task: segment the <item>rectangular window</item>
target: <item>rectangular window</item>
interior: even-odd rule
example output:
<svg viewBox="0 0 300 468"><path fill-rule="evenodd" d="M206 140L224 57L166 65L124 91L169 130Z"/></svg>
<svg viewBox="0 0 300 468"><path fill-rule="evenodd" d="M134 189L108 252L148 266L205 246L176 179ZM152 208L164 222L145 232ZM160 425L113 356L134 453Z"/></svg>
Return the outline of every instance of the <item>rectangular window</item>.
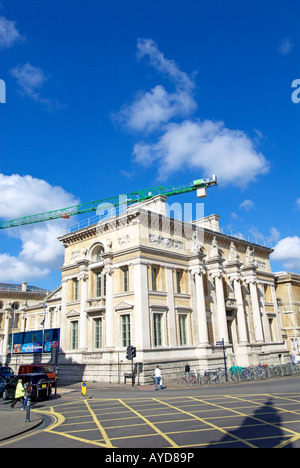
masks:
<svg viewBox="0 0 300 468"><path fill-rule="evenodd" d="M176 291L177 293L181 293L182 291L182 271L176 271Z"/></svg>
<svg viewBox="0 0 300 468"><path fill-rule="evenodd" d="M187 345L187 315L183 314L179 314L178 318L179 332L179 337L180 345Z"/></svg>
<svg viewBox="0 0 300 468"><path fill-rule="evenodd" d="M130 327L130 316L129 314L127 315L122 315L121 318L121 329L122 343L122 347L126 347L130 345L131 338Z"/></svg>
<svg viewBox="0 0 300 468"><path fill-rule="evenodd" d="M98 318L94 319L94 345L95 349L99 349L103 348L103 343L102 338L103 340L102 318Z"/></svg>
<svg viewBox="0 0 300 468"><path fill-rule="evenodd" d="M153 291L157 291L158 289L158 275L159 271L158 267L152 267L151 271L152 275L152 289Z"/></svg>
<svg viewBox="0 0 300 468"><path fill-rule="evenodd" d="M128 266L122 268L123 280L123 291L125 292L129 291L129 270Z"/></svg>
<svg viewBox="0 0 300 468"><path fill-rule="evenodd" d="M105 297L106 295L106 274L101 273L97 273L96 276L96 297Z"/></svg>
<svg viewBox="0 0 300 468"><path fill-rule="evenodd" d="M98 273L96 276L96 297L101 297L102 287L102 277L101 273Z"/></svg>
<svg viewBox="0 0 300 468"><path fill-rule="evenodd" d="M74 294L73 295L73 299L74 301L78 301L79 297L79 282L76 278L76 280L74 280L73 290Z"/></svg>
<svg viewBox="0 0 300 468"><path fill-rule="evenodd" d="M78 349L78 322L76 321L72 322L71 323L71 349L74 350Z"/></svg>
<svg viewBox="0 0 300 468"><path fill-rule="evenodd" d="M162 328L163 324L162 325L163 314L159 313L154 313L153 316L154 336L154 345L155 347L160 346L164 345L163 344Z"/></svg>
<svg viewBox="0 0 300 468"><path fill-rule="evenodd" d="M274 342L273 324L273 318L268 318L269 324L270 336L271 342Z"/></svg>

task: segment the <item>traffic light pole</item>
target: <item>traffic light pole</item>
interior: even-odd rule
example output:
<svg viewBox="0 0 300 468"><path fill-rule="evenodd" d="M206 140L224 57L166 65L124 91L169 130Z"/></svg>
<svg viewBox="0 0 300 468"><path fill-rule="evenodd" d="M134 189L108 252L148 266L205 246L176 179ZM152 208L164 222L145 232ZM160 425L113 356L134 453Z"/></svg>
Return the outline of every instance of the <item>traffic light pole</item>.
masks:
<svg viewBox="0 0 300 468"><path fill-rule="evenodd" d="M134 373L133 366L133 356L131 360L132 366L132 387L134 387L135 381Z"/></svg>
<svg viewBox="0 0 300 468"><path fill-rule="evenodd" d="M126 359L131 360L131 365L132 369L131 369L132 387L133 387L135 382L133 366L133 359L136 355L136 347L129 345L127 348L126 353L127 351L126 358Z"/></svg>

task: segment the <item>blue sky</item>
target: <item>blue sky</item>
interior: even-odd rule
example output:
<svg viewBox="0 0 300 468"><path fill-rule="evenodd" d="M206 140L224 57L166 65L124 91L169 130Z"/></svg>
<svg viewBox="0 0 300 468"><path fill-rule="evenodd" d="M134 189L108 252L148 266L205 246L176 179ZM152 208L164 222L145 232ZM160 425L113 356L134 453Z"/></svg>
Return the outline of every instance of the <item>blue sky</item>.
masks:
<svg viewBox="0 0 300 468"><path fill-rule="evenodd" d="M0 78L6 83L6 102L0 104L0 217L4 220L122 194L160 184L186 184L195 179L218 174L219 186L209 189L205 204L205 215L217 213L225 233L242 235L245 239L273 245L272 270L300 271L299 119L300 107L297 90L291 84L300 78L299 56L300 44L299 21L300 7L298 1L235 1L167 0L163 1L115 0L0 0ZM59 283L64 250L56 238L66 225L64 220L0 231L0 281L19 282L24 280L53 290ZM169 202L197 203L197 196L193 193L173 198Z"/></svg>

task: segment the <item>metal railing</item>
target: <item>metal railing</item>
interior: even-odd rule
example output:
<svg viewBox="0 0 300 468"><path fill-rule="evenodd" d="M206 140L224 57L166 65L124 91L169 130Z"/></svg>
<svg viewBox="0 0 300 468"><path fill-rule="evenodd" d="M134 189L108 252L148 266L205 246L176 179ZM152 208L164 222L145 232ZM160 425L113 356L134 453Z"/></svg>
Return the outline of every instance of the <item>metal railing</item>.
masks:
<svg viewBox="0 0 300 468"><path fill-rule="evenodd" d="M300 375L300 365L291 363L280 365L259 365L255 367L245 367L233 366L228 369L226 374L224 368L220 368L212 370L202 371L193 370L188 374L181 374L177 380L178 385L187 386L194 385L217 384L224 383L241 382L254 381L276 377L281 377L295 375Z"/></svg>

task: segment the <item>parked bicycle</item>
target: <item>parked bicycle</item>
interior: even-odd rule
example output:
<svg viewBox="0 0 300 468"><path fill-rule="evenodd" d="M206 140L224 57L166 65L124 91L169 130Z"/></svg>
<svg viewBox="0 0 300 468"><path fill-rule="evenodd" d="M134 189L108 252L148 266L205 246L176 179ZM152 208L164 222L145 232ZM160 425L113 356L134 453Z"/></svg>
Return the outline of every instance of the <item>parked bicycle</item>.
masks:
<svg viewBox="0 0 300 468"><path fill-rule="evenodd" d="M200 376L196 373L192 371L193 372L187 373L189 374L185 373L184 374L182 378L182 384L187 385L196 385L200 383Z"/></svg>
<svg viewBox="0 0 300 468"><path fill-rule="evenodd" d="M222 382L223 370L222 368L212 371L208 371L204 372L204 383L209 384L213 384L220 383Z"/></svg>
<svg viewBox="0 0 300 468"><path fill-rule="evenodd" d="M154 373L148 377L148 384L153 385L155 385L155 375ZM163 386L164 386L166 381L165 377L162 373L161 384Z"/></svg>

